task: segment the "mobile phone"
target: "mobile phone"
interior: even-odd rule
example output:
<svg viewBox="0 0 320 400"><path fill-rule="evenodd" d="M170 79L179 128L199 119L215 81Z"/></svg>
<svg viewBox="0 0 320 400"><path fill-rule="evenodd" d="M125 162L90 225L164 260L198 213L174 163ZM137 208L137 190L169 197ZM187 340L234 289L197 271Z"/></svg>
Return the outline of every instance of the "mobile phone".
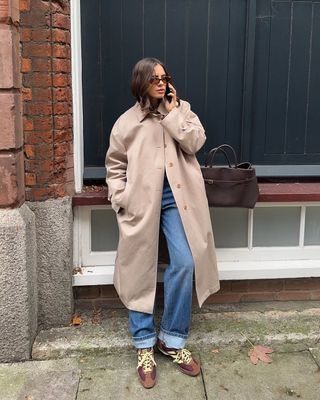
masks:
<svg viewBox="0 0 320 400"><path fill-rule="evenodd" d="M168 84L166 86L165 96L169 103L171 103L172 99L172 96L168 96L169 93L171 93L171 91Z"/></svg>

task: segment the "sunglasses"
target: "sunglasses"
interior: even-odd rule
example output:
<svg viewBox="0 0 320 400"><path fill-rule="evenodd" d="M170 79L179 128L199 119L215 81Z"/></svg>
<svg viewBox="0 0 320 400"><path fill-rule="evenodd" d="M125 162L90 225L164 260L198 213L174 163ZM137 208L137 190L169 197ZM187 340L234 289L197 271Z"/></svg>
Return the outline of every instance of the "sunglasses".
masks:
<svg viewBox="0 0 320 400"><path fill-rule="evenodd" d="M161 76L160 78L156 76L152 76L150 79L150 84L155 84L157 85L161 81L165 84L169 83L171 81L171 77L166 75Z"/></svg>

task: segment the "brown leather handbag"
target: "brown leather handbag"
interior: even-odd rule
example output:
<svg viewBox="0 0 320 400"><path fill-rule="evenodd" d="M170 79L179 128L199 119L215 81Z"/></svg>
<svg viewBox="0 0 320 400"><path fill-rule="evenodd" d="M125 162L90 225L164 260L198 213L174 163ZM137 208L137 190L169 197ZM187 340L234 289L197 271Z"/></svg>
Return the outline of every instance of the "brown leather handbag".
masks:
<svg viewBox="0 0 320 400"><path fill-rule="evenodd" d="M236 153L232 146L227 144L223 144L210 150L206 157L205 166L201 168L204 181L209 205L219 207L233 207L254 208L259 195L259 189L255 170L249 162L243 162L238 164ZM213 165L214 159L218 152L222 152L227 162L228 166L219 166ZM232 153L233 157L234 167L231 163L227 153L228 149Z"/></svg>

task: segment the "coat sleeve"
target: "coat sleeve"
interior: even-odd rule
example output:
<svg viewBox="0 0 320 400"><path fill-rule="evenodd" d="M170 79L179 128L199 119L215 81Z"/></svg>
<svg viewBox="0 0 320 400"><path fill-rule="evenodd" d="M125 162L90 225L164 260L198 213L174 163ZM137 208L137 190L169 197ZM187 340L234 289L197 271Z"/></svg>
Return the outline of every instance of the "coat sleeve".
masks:
<svg viewBox="0 0 320 400"><path fill-rule="evenodd" d="M118 127L116 123L111 132L109 142L109 147L107 151L105 159L106 173L106 182L108 186L108 199L111 203L113 208L117 213L121 207L117 200L123 191L126 185L127 177L126 179L127 161L127 153L125 147L122 142L118 131Z"/></svg>
<svg viewBox="0 0 320 400"><path fill-rule="evenodd" d="M204 129L197 115L191 111L190 104L185 101L181 101L180 107L175 107L161 122L163 126L167 131L179 144L183 151L189 154L194 154L202 147L206 140Z"/></svg>

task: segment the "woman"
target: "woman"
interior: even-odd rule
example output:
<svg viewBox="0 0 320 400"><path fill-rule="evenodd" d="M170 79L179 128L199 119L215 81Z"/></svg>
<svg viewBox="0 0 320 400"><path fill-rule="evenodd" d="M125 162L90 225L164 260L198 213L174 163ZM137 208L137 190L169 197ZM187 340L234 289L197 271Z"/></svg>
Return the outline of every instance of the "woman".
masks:
<svg viewBox="0 0 320 400"><path fill-rule="evenodd" d="M165 65L159 60L152 58L144 58L135 65L132 75L131 90L137 102L116 121L110 136L110 145L106 155L108 197L116 213L119 230L119 241L115 265L114 283L120 298L129 311L130 330L138 355L138 377L145 388L153 387L156 381L156 364L153 351L154 344L164 354L172 358L182 372L194 377L200 373L200 365L185 347L191 320L193 272L195 272L196 293L200 307L208 296L219 289L214 243L209 211L202 174L195 154L203 145L206 139L203 128L197 116L191 111L189 103L178 98ZM170 260L164 274L164 308L158 338L155 329L153 314L157 277L159 234L160 227L166 239Z"/></svg>

